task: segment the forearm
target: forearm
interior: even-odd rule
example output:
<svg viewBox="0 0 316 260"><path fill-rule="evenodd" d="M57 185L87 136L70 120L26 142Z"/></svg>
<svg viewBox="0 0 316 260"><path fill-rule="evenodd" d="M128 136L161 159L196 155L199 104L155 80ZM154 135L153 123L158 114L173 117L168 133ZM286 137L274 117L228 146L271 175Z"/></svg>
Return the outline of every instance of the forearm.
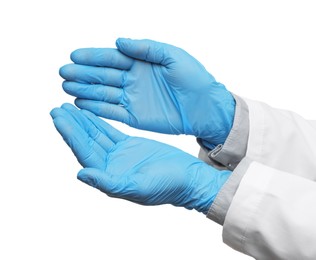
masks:
<svg viewBox="0 0 316 260"><path fill-rule="evenodd" d="M223 238L224 242L235 249L258 259L316 259L316 249L314 245L316 240L316 227L315 223L316 215L316 183L308 179L285 172L274 169L256 162L252 162L247 169L235 193L228 211L227 212L223 226Z"/></svg>
<svg viewBox="0 0 316 260"><path fill-rule="evenodd" d="M316 130L314 122L306 120L295 113L273 108L260 102L247 100L243 102L248 110L242 110L248 112L243 114L245 118L238 117L238 111L241 111L241 102L237 100L236 113L232 130L228 138L219 151L209 150L200 141L201 149L199 156L206 162L219 168L225 168L232 167L225 162L236 162L233 173L219 192L206 216L225 227L223 233L225 243L240 251L260 259L315 259L316 253L308 247L309 243L316 241L316 234L308 229L316 230L313 220L315 219L315 208L316 196L315 192L316 166L315 158L316 154ZM249 118L248 129L238 128L237 125L248 125L240 123L243 119L246 123ZM232 150L239 151L236 156L232 153L226 152ZM300 241L310 241L305 244ZM306 245L309 251L304 251ZM240 140L248 140L241 143ZM222 155L226 160L221 159ZM244 137L240 139L240 135Z"/></svg>

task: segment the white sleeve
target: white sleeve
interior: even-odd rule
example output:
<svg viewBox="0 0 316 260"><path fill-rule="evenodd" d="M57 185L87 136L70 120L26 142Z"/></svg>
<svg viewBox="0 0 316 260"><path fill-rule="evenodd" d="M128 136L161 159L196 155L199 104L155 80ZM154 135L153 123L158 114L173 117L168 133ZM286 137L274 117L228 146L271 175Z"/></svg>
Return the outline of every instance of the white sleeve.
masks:
<svg viewBox="0 0 316 260"><path fill-rule="evenodd" d="M309 122L316 130L316 120L310 120Z"/></svg>
<svg viewBox="0 0 316 260"><path fill-rule="evenodd" d="M249 100L245 100L249 111L249 132L246 156L237 167L231 177L223 187L213 203L208 216L219 223L223 223L223 238L225 243L239 251L259 259L316 259L316 140L316 126L315 121L309 121L292 112L273 108L263 103Z"/></svg>
<svg viewBox="0 0 316 260"><path fill-rule="evenodd" d="M270 260L283 259L291 260L304 259L316 259L316 183L305 178L274 169L256 162L252 162L242 179L235 195L228 210L223 227L223 238L224 242L233 248L246 254L254 257L259 260L264 259Z"/></svg>
<svg viewBox="0 0 316 260"><path fill-rule="evenodd" d="M314 181L316 180L316 126L315 121L309 121L292 112L273 108L263 103L244 99L237 97L236 102L237 105L234 126L230 134L231 138L230 142L225 143L226 148L219 153L219 157L223 157L228 162L237 159L241 160L242 156L261 163L270 167L307 178ZM220 224L223 225L227 211L241 179L243 175L244 170L234 172L217 196L208 213L207 217ZM228 153L225 151L240 151L244 151L236 157L232 152ZM240 142L240 136L247 135L247 142ZM249 121L240 119L246 116ZM244 129L242 125L246 125L249 129ZM199 155L203 155L203 146ZM212 152L204 153L205 155L202 159ZM235 157L231 159L228 157ZM204 160L209 163L206 159Z"/></svg>
<svg viewBox="0 0 316 260"><path fill-rule="evenodd" d="M316 126L315 122L306 120L295 113L288 111L273 108L263 103L249 100L245 100L249 109L249 135L246 156L253 160L274 168L307 178L316 181Z"/></svg>

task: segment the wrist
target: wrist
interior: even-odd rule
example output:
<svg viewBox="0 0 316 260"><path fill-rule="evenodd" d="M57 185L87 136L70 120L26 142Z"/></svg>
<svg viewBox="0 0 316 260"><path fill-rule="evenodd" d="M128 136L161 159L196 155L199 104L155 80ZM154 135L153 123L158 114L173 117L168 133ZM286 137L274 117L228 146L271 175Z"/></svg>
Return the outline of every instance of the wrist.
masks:
<svg viewBox="0 0 316 260"><path fill-rule="evenodd" d="M244 100L235 94L234 96L236 103L235 113L232 128L228 136L223 144L218 145L213 148L209 143L202 139L198 138L198 142L201 146L201 150L199 156L202 160L211 165L216 165L216 168L220 167L224 167L230 170L233 170L245 156L247 151L249 131L249 114L248 107Z"/></svg>
<svg viewBox="0 0 316 260"><path fill-rule="evenodd" d="M221 89L226 93L217 92L219 93L212 93L212 98L210 102L210 107L206 110L210 111L210 112L205 119L205 123L203 127L204 130L202 131L200 136L196 136L202 139L202 142L207 148L212 149L221 144L224 144L232 129L234 121L236 106L236 102L234 96L230 92L225 89Z"/></svg>
<svg viewBox="0 0 316 260"><path fill-rule="evenodd" d="M204 163L195 164L189 169L192 180L190 189L188 203L184 206L188 209L194 209L205 214L206 215L208 211L216 197L218 193L230 176L232 172L228 170L224 170L220 171Z"/></svg>

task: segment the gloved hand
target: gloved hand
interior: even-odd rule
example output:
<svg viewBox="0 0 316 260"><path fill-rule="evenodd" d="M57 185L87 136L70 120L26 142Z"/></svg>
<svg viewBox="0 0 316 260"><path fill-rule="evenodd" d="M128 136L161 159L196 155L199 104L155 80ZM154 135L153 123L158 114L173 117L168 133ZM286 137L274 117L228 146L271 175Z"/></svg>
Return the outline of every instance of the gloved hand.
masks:
<svg viewBox="0 0 316 260"><path fill-rule="evenodd" d="M117 49L106 49L91 48L75 50L71 55L71 59L75 64L64 65L60 70L60 75L66 80L63 84L64 91L78 98L75 103L79 108L83 108L103 117L120 121L136 128L170 134L182 134L193 135L202 139L211 145L215 145L224 143L232 127L235 107L235 102L233 97L222 84L217 82L196 59L183 50L174 46L149 40L133 40L121 38L116 41Z"/></svg>
<svg viewBox="0 0 316 260"><path fill-rule="evenodd" d="M60 108L55 108L51 112L55 127L72 150L79 162L84 168L78 174L78 179L112 197L122 198L145 205L171 204L197 210L206 214L215 197L222 186L230 175L231 171L220 171L215 169L194 157L174 147L148 139L128 136L120 132L90 112L82 110L78 110L70 104L65 104Z"/></svg>

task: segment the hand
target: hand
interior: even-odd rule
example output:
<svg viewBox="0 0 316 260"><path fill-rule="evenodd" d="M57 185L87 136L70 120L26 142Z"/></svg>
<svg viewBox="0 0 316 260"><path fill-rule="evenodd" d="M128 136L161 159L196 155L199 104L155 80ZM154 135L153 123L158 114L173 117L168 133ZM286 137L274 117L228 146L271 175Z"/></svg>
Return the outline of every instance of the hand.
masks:
<svg viewBox="0 0 316 260"><path fill-rule="evenodd" d="M78 179L95 188L113 197L123 198L144 205L171 204L197 210L206 214L219 190L230 175L231 171L219 171L190 155L174 147L154 141L142 138L128 136L120 132L90 112L82 110L78 110L70 104L65 104L60 108L54 108L51 113L55 126L73 152L84 169L78 173Z"/></svg>
<svg viewBox="0 0 316 260"><path fill-rule="evenodd" d="M85 109L105 118L117 120L136 128L170 134L184 134L193 135L202 139L210 144L215 145L224 143L231 129L234 115L235 103L233 96L226 90L224 86L216 81L197 60L181 49L170 45L149 40L133 40L121 38L116 41L117 49L106 49L91 48L75 50L71 55L71 59L75 64L66 65L60 69L60 75L66 80L63 84L64 91L78 98L75 102L79 108Z"/></svg>

